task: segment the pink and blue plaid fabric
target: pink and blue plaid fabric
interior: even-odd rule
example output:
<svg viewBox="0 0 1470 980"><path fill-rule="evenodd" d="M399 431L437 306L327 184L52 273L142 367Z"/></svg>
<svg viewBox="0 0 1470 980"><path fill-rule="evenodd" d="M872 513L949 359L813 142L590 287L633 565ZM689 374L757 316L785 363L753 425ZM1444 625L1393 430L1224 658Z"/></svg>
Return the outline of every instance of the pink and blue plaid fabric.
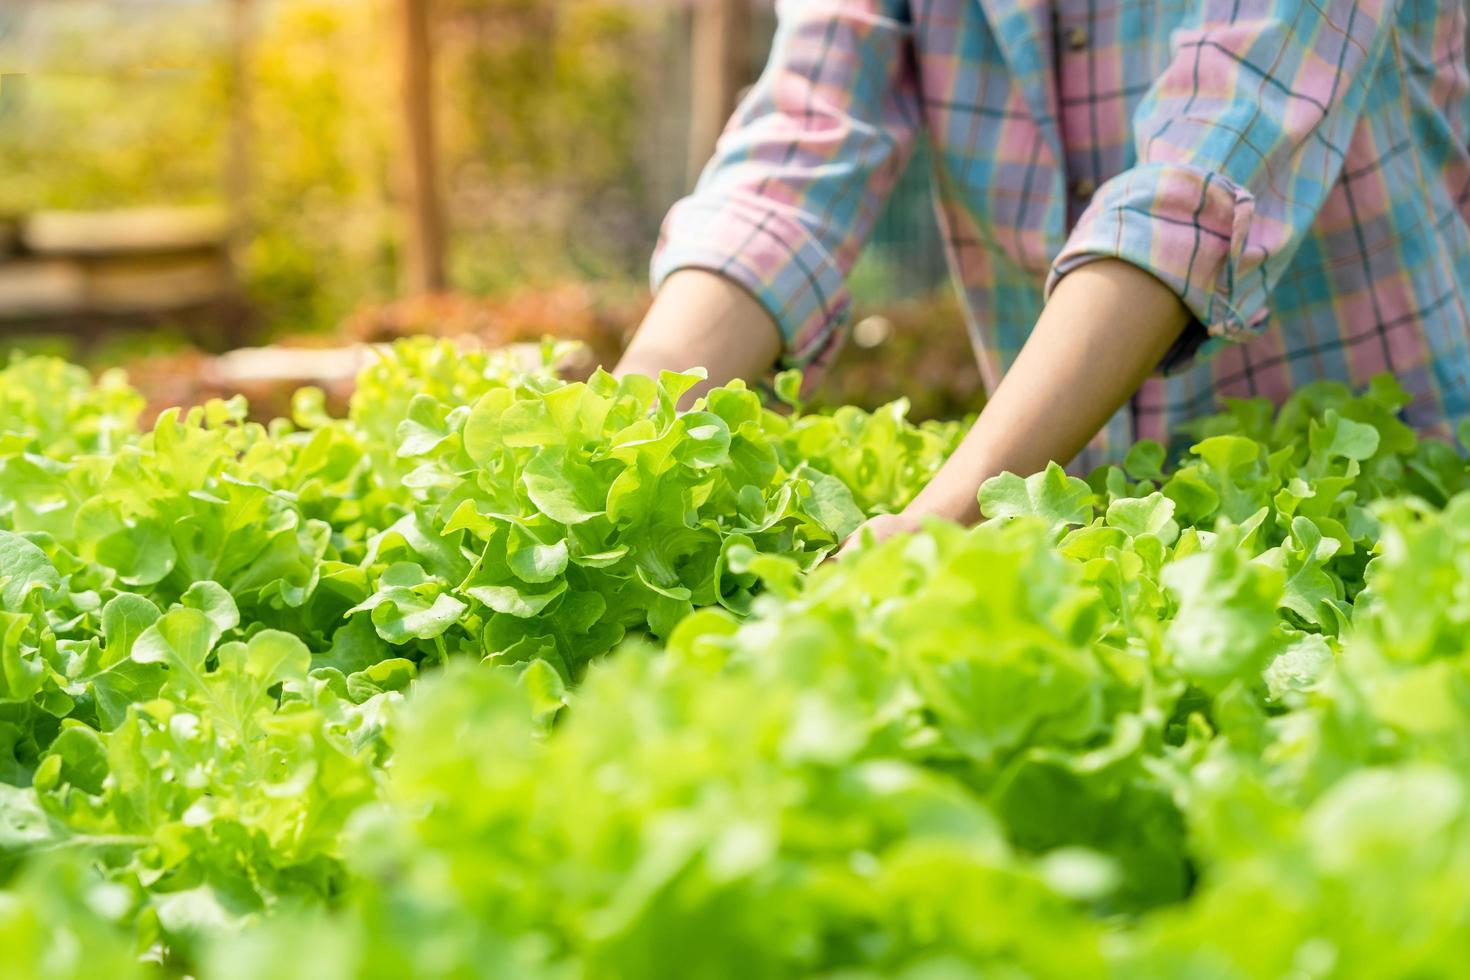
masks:
<svg viewBox="0 0 1470 980"><path fill-rule="evenodd" d="M1277 400L1313 379L1335 378L1359 385L1388 370L1414 395L1405 417L1421 429L1442 434L1470 411L1470 120L1462 0L785 0L771 63L732 121L695 192L671 210L653 265L656 284L677 268L700 266L732 277L760 299L781 327L790 364L819 369L838 347L848 301L845 280L885 198L920 135L932 143L939 213L985 380L992 388L1017 354L1051 287L1070 270L1101 257L1118 257L1146 269L1176 290L1198 321L1185 344L1101 432L1082 465L1108 460L1136 438L1164 438L1178 423L1212 410L1227 397L1262 395Z"/></svg>

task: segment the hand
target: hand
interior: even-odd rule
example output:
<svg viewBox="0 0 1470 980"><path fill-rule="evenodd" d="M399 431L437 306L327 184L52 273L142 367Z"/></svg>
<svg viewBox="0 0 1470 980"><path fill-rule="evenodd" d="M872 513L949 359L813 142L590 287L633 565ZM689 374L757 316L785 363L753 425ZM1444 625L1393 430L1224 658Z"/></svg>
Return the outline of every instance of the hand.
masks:
<svg viewBox="0 0 1470 980"><path fill-rule="evenodd" d="M907 513L878 515L865 522L847 538L833 558L839 560L856 550L866 536L871 536L873 543L877 544L899 534L914 533L921 528L921 519Z"/></svg>

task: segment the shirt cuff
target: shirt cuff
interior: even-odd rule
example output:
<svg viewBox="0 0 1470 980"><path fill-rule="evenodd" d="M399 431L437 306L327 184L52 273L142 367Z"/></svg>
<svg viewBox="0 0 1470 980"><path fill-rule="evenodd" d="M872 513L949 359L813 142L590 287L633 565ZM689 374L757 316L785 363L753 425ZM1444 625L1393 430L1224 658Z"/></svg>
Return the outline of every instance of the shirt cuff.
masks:
<svg viewBox="0 0 1470 980"><path fill-rule="evenodd" d="M1255 201L1250 192L1216 173L1178 164L1142 164L1110 180L1099 189L1054 262L1045 289L1048 298L1064 275L1090 262L1111 257L1126 261L1150 273L1174 291L1200 325L1185 333L1206 334L1212 340L1242 341L1252 338L1263 329L1269 317L1266 286L1259 261L1246 263L1248 238L1255 215ZM1166 366L1175 367L1181 356L1166 358Z"/></svg>
<svg viewBox="0 0 1470 980"><path fill-rule="evenodd" d="M728 196L713 198L697 195L679 202L667 216L652 263L652 285L656 291L674 271L693 267L721 274L746 289L772 317L784 341L783 364L805 370L808 386L840 347L849 301L845 275L830 251L797 219L770 201Z"/></svg>

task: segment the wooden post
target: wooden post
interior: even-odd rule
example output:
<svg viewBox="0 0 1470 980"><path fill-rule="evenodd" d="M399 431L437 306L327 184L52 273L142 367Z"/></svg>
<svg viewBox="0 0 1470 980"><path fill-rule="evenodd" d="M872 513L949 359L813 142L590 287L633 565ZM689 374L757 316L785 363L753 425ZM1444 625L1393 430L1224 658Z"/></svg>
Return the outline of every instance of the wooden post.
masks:
<svg viewBox="0 0 1470 980"><path fill-rule="evenodd" d="M689 153L687 168L688 182L692 185L713 154L717 140L735 107L740 92L750 81L749 55L752 29L751 0L694 0L691 53L691 111Z"/></svg>
<svg viewBox="0 0 1470 980"><path fill-rule="evenodd" d="M405 162L406 233L403 268L404 288L411 293L441 292L446 287L444 219L439 190L432 89L431 0L391 0L396 7L401 67L401 108Z"/></svg>
<svg viewBox="0 0 1470 980"><path fill-rule="evenodd" d="M230 22L228 64L229 118L226 169L226 191L230 216L230 245L237 252L248 239L251 220L249 201L251 186L250 162L253 130L250 83L250 66L253 48L253 0L230 0Z"/></svg>
<svg viewBox="0 0 1470 980"><path fill-rule="evenodd" d="M234 346L244 342L248 324L248 305L234 273L244 267L246 252L253 232L252 167L254 124L252 92L253 76L252 68L255 46L255 0L229 0L228 77L228 123L225 168L225 189L228 225L223 245L228 261L230 287L217 305L219 327L224 345Z"/></svg>

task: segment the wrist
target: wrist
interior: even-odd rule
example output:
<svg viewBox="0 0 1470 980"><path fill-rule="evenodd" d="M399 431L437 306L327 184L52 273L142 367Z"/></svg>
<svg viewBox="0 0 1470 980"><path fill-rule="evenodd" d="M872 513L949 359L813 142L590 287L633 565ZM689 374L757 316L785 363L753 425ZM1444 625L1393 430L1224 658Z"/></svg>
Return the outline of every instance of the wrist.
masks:
<svg viewBox="0 0 1470 980"><path fill-rule="evenodd" d="M931 482L900 512L900 516L916 525L925 518L935 518L962 524L974 524L980 519L978 504L978 484L969 488L958 487L954 488L939 486L937 480Z"/></svg>
<svg viewBox="0 0 1470 980"><path fill-rule="evenodd" d="M933 517L965 525L973 525L981 520L978 498L979 489L985 481L1000 473L1005 468L996 464L988 438L989 433L983 421L978 422L967 438L939 471L904 509L904 513L914 518Z"/></svg>

